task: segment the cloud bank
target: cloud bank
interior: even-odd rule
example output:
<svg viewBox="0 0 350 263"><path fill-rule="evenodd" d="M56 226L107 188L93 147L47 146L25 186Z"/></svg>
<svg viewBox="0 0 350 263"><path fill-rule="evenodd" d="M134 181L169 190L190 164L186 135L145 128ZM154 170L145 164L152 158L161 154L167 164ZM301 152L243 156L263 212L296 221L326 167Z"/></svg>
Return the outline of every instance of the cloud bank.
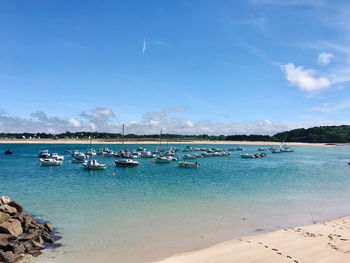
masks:
<svg viewBox="0 0 350 263"><path fill-rule="evenodd" d="M115 121L115 115L112 110L105 108L96 108L88 112L82 112L79 117L73 117L64 119L56 116L50 117L42 111L38 111L31 114L31 118L22 118L15 116L8 116L0 112L0 132L36 132L59 133L67 131L73 132L80 131L93 131L117 133L121 132L123 123L126 125L126 133L140 134L158 134L162 127L163 133L180 134L202 134L217 135L222 134L226 135L233 134L264 134L272 135L279 132L302 127L307 128L315 126L350 124L350 121L325 121L319 122L315 121L311 122L272 122L268 120L261 120L246 122L233 122L229 123L210 121L209 120L195 121L183 118L170 117L168 112L181 109L171 108L161 111L149 112L143 115L141 119L127 122Z"/></svg>

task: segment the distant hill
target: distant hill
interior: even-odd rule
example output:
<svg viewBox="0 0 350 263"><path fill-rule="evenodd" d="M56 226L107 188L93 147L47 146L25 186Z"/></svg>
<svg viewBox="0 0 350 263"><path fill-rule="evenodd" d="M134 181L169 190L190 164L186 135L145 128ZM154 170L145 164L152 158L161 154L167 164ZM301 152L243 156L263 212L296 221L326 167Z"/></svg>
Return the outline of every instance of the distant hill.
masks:
<svg viewBox="0 0 350 263"><path fill-rule="evenodd" d="M343 125L341 126L323 126L310 128L306 129L302 128L278 133L272 136L266 135L205 135L207 134L198 135L162 134L162 141L173 140L177 141L181 140L185 141L196 140L227 141L267 141L282 142L280 141L293 142L320 143L350 143L350 125ZM122 135L118 133L90 132L77 132L73 133L69 132L58 134L36 133L0 133L0 138L5 139L83 139L99 139L108 141L109 140L121 140ZM142 135L129 134L125 135L125 140L159 140L159 134L147 135Z"/></svg>

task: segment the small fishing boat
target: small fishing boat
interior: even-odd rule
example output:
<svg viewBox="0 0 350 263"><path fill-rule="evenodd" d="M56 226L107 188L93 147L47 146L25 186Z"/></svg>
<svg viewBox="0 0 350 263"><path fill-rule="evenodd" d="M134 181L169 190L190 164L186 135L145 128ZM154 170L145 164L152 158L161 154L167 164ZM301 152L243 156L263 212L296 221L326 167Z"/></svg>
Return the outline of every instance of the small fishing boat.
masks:
<svg viewBox="0 0 350 263"><path fill-rule="evenodd" d="M82 165L82 166L84 169L93 170L103 170L107 168L107 165L105 164L101 164L96 161L97 160L88 160L90 161L85 161Z"/></svg>
<svg viewBox="0 0 350 263"><path fill-rule="evenodd" d="M196 168L200 165L196 162L194 163L182 161L178 163L179 167L190 168Z"/></svg>
<svg viewBox="0 0 350 263"><path fill-rule="evenodd" d="M234 148L229 148L228 151L242 151L245 149L241 147L236 147Z"/></svg>
<svg viewBox="0 0 350 263"><path fill-rule="evenodd" d="M40 150L39 157L40 158L49 158L50 157L50 153L49 155L48 150L42 150L41 152Z"/></svg>
<svg viewBox="0 0 350 263"><path fill-rule="evenodd" d="M64 160L64 156L60 156L56 153L52 153L51 155L50 153L50 158L53 158L57 160L63 161Z"/></svg>
<svg viewBox="0 0 350 263"><path fill-rule="evenodd" d="M241 159L242 158L246 158L249 159L256 158L254 154L250 154L246 153L248 154L240 154Z"/></svg>
<svg viewBox="0 0 350 263"><path fill-rule="evenodd" d="M155 158L156 156L156 154L152 154L150 151L146 152L146 151L142 153L141 156L143 158Z"/></svg>
<svg viewBox="0 0 350 263"><path fill-rule="evenodd" d="M195 155L185 154L183 157L183 159L196 159L197 156Z"/></svg>
<svg viewBox="0 0 350 263"><path fill-rule="evenodd" d="M158 157L154 160L158 163L169 163L174 160L170 157L166 157L164 156L162 157Z"/></svg>
<svg viewBox="0 0 350 263"><path fill-rule="evenodd" d="M13 153L13 151L9 150L5 151L5 154L8 155L12 155Z"/></svg>
<svg viewBox="0 0 350 263"><path fill-rule="evenodd" d="M88 158L87 157L84 153L79 153L72 156L73 157L72 162L75 163L81 163L86 162L84 161Z"/></svg>
<svg viewBox="0 0 350 263"><path fill-rule="evenodd" d="M63 163L62 162L61 160L57 160L53 158L40 158L41 165L46 166L59 166Z"/></svg>
<svg viewBox="0 0 350 263"><path fill-rule="evenodd" d="M256 150L261 151L267 151L267 148L260 147Z"/></svg>
<svg viewBox="0 0 350 263"><path fill-rule="evenodd" d="M87 155L93 156L97 154L94 148L90 148L92 149L88 149L85 153Z"/></svg>
<svg viewBox="0 0 350 263"><path fill-rule="evenodd" d="M125 167L134 167L139 165L139 162L135 161L131 159L123 159L119 160L115 160L115 164L118 166Z"/></svg>

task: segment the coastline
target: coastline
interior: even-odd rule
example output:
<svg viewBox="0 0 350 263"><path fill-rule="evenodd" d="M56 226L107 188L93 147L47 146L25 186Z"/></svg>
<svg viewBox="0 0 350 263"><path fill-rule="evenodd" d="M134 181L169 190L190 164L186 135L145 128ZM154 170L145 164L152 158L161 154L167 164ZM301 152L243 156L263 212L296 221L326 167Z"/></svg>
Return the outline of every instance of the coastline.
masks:
<svg viewBox="0 0 350 263"><path fill-rule="evenodd" d="M350 217L345 217L338 219L300 227L294 227L286 228L267 233L233 239L204 249L175 255L154 263L206 263L215 262L226 263L237 262L241 263L256 262L262 263L281 262L307 263L320 262L324 263L343 262L350 262Z"/></svg>
<svg viewBox="0 0 350 263"><path fill-rule="evenodd" d="M64 140L56 139L58 140L50 139L35 139L31 140L21 139L11 139L13 140L7 139L0 140L0 144L91 144L122 144L122 142L113 140L114 141L104 140L91 140L85 139L79 140L71 139L73 140L68 139ZM171 144L194 144L223 145L280 145L280 142L251 141L216 141L202 140L204 141L198 140L180 140L178 141L162 141L162 145ZM320 146L335 146L339 144L315 143L288 142L286 143L289 145L293 145L297 146L297 145ZM145 140L146 141L140 140L129 140L124 142L124 144L159 144L159 141Z"/></svg>

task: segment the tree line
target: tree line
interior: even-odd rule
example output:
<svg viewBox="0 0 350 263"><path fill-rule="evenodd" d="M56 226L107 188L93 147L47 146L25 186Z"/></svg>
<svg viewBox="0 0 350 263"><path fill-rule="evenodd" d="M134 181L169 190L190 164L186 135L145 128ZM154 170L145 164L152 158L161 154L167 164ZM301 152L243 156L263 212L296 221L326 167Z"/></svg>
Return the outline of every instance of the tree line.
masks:
<svg viewBox="0 0 350 263"><path fill-rule="evenodd" d="M295 142L320 143L350 143L350 125L342 125L340 126L322 126L305 129L305 128L294 129L289 131L281 132L271 136L269 135L206 135L208 134L197 135L162 134L162 140L168 140L172 139L177 140L200 140L223 141L267 141L278 142L282 141ZM96 132L74 132L74 133L67 131L67 132L58 134L44 133L0 133L0 138L15 139L81 139L122 139L122 134L118 133ZM141 139L148 140L146 139L156 140L161 136L159 134L145 135L127 134L123 137L126 139Z"/></svg>

